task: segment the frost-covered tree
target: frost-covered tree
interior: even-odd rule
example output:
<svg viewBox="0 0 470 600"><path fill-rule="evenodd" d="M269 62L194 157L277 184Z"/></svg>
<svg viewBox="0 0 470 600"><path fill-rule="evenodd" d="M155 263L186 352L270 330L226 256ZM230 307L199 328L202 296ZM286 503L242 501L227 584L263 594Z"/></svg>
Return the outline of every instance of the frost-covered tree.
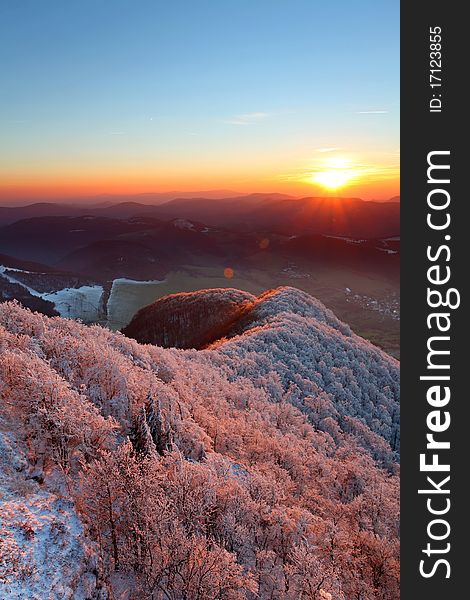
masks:
<svg viewBox="0 0 470 600"><path fill-rule="evenodd" d="M235 600L311 598L315 600L393 600L398 596L399 520L398 446L399 442L398 363L358 336L313 298L296 290L282 287L255 299L227 338L203 350L183 350L146 345L99 327L31 313L15 303L0 304L0 438L7 430L24 450L26 465L17 477L34 477L48 491L72 500L83 524L90 554L94 554L99 579L110 589L118 578L129 598Z"/></svg>
<svg viewBox="0 0 470 600"><path fill-rule="evenodd" d="M130 438L135 452L141 456L146 457L154 455L157 451L157 450L148 422L145 406L142 406L134 420L134 424L130 434Z"/></svg>

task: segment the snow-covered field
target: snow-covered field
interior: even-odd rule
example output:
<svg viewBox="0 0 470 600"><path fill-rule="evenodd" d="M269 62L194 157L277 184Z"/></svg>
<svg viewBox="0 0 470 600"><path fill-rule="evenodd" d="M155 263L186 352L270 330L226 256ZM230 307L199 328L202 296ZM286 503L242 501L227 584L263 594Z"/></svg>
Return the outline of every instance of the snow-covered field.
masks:
<svg viewBox="0 0 470 600"><path fill-rule="evenodd" d="M0 276L2 276L10 282L20 285L32 295L43 299L52 302L61 317L70 318L78 318L85 322L92 322L102 319L102 313L101 300L103 293L103 287L98 285L90 286L82 286L78 288L66 288L53 292L40 292L29 286L5 271L25 272L29 272L0 265Z"/></svg>
<svg viewBox="0 0 470 600"><path fill-rule="evenodd" d="M119 329L127 325L136 312L143 306L151 302L160 295L157 287L166 280L136 281L124 278L114 279L107 306L108 326L113 330Z"/></svg>
<svg viewBox="0 0 470 600"><path fill-rule="evenodd" d="M3 265L0 265L0 276L2 277L11 283L18 284L29 292L32 296L42 297L42 294L33 289L21 281L10 275L7 271L12 272L12 271L16 272L31 273L28 271L14 268L7 267Z"/></svg>
<svg viewBox="0 0 470 600"><path fill-rule="evenodd" d="M96 285L94 286L83 286L79 288L67 288L51 293L41 294L41 297L54 303L56 309L59 313L61 317L72 318L78 318L86 322L93 322L101 318L101 299L103 292L103 287Z"/></svg>

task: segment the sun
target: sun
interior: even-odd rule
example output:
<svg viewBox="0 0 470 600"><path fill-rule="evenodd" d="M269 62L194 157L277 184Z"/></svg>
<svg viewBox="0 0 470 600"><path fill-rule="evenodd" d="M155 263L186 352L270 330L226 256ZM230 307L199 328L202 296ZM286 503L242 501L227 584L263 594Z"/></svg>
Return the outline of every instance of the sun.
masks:
<svg viewBox="0 0 470 600"><path fill-rule="evenodd" d="M354 178L354 174L347 170L332 170L326 171L319 172L312 174L311 181L320 185L323 187L334 190L340 188L344 186L350 181Z"/></svg>
<svg viewBox="0 0 470 600"><path fill-rule="evenodd" d="M305 174L303 181L314 185L318 185L326 189L335 190L346 186L360 175L360 171L355 168L351 159L341 156L332 156L322 162L313 170Z"/></svg>

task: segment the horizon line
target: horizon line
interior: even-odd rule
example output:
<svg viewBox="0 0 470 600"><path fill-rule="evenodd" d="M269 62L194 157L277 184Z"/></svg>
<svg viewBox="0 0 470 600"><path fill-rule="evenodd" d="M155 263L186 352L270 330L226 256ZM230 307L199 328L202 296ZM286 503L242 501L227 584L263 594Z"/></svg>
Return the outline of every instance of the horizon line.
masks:
<svg viewBox="0 0 470 600"><path fill-rule="evenodd" d="M380 198L363 198L357 195L334 195L322 194L308 195L302 194L298 195L288 194L281 192L238 192L227 190L228 195L210 198L201 194L214 194L219 190L206 190L198 192L182 192L184 191L124 193L119 194L107 193L92 195L50 197L51 196L25 197L12 200L0 199L0 208L7 208L24 207L39 204L80 204L107 199L111 200L115 199L117 204L132 202L131 198L141 198L151 196L159 196L162 201L160 205L173 200L210 200L216 202L223 199L257 196L281 196L286 199L301 200L306 198L332 200L359 200L363 202L377 202L381 203L392 202L401 202L401 197L399 193L390 197ZM147 206L157 205L150 201ZM147 204L144 202L135 202L139 204ZM119 202L121 198L126 200Z"/></svg>

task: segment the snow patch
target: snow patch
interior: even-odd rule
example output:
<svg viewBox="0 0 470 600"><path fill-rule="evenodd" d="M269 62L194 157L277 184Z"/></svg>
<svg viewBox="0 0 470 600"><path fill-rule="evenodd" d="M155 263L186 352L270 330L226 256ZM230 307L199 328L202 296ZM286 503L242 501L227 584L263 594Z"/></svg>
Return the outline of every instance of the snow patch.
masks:
<svg viewBox="0 0 470 600"><path fill-rule="evenodd" d="M53 302L55 308L61 317L70 318L78 318L86 322L92 322L100 319L101 313L101 299L103 292L102 286L82 286L79 288L67 288L51 293L37 294L45 300Z"/></svg>
<svg viewBox="0 0 470 600"><path fill-rule="evenodd" d="M357 239L344 236L329 235L325 234L322 236L325 237L333 239L337 239L342 240L348 243L358 244L362 244L368 241L365 239Z"/></svg>
<svg viewBox="0 0 470 600"><path fill-rule="evenodd" d="M193 223L187 220L183 219L175 219L173 222L174 227L185 230L194 230L195 228Z"/></svg>
<svg viewBox="0 0 470 600"><path fill-rule="evenodd" d="M29 273L26 271L22 271L18 269L13 269L0 265L0 275L5 279L11 283L19 285L28 291L32 295L38 297L43 296L38 292L21 281L13 277L6 272L7 270L10 271L22 272Z"/></svg>
<svg viewBox="0 0 470 600"><path fill-rule="evenodd" d="M165 279L161 280L152 280L140 281L124 278L118 278L113 280L111 289L107 305L107 310L108 324L112 327L121 326L128 323L133 313L129 314L128 306L133 303L140 287L156 286L166 281Z"/></svg>
<svg viewBox="0 0 470 600"><path fill-rule="evenodd" d="M80 319L86 322L92 322L100 319L102 310L101 301L103 293L103 287L98 285L90 286L82 286L78 288L66 288L53 292L39 292L21 281L6 273L7 270L17 272L30 273L19 269L14 269L0 265L0 275L12 283L19 285L29 292L33 296L38 297L53 303L56 310L61 317L77 319Z"/></svg>
<svg viewBox="0 0 470 600"><path fill-rule="evenodd" d="M377 249L388 254L398 254L398 251L391 250L386 248L381 248L377 247Z"/></svg>
<svg viewBox="0 0 470 600"><path fill-rule="evenodd" d="M96 591L96 578L92 571L95 566L88 556L83 528L71 502L59 498L54 494L43 489L35 482L26 478L27 461L13 434L1 432L0 440L0 600L42 600L46 598L53 600L65 599L86 600Z"/></svg>
<svg viewBox="0 0 470 600"><path fill-rule="evenodd" d="M157 284L162 283L166 280L144 280L144 281L125 278L117 278L113 280L113 288L115 284L130 284L134 285L136 284L140 285L153 284Z"/></svg>

